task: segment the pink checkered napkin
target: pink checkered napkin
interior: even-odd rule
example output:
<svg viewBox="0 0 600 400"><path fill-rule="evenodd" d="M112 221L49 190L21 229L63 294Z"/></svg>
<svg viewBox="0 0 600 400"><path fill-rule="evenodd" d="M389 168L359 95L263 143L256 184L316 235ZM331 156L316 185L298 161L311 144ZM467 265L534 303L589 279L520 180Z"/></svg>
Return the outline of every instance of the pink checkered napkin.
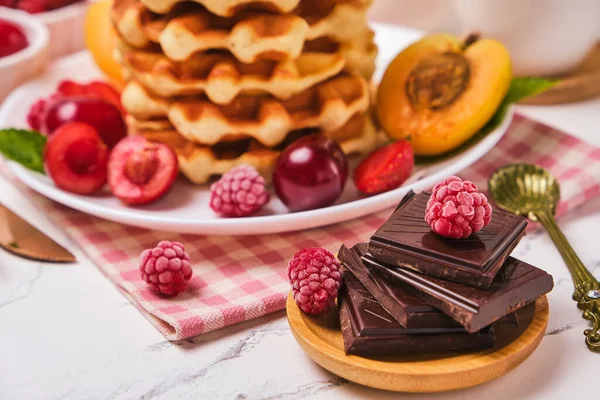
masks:
<svg viewBox="0 0 600 400"><path fill-rule="evenodd" d="M62 226L98 266L169 340L177 340L208 332L283 309L289 288L285 275L288 260L301 248L312 246L323 246L335 252L343 242L349 246L360 241L366 241L383 222L391 210L332 226L300 232L272 235L241 237L211 237L163 233L130 227L92 217L46 200L31 193L43 203L54 221ZM521 161L538 164L552 171L561 180L563 201L558 211L562 214L600 194L600 150L552 128L517 116L505 137L490 153L470 168L460 174L462 178L472 180L481 188L486 188L489 176L498 168L509 163ZM140 278L137 259L143 249L153 246L160 240L177 240L184 244L193 262L194 275L186 291L174 299L166 299L151 292Z"/></svg>

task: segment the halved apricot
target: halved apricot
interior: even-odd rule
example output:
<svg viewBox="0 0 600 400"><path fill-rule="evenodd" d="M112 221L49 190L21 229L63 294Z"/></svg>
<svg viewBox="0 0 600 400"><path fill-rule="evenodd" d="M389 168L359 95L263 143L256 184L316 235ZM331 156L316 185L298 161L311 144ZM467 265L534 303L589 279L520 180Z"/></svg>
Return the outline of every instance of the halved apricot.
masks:
<svg viewBox="0 0 600 400"><path fill-rule="evenodd" d="M396 57L385 73L378 90L377 112L382 126L391 137L397 139L410 138L415 154L427 156L443 154L460 146L478 132L493 116L508 91L512 77L511 60L507 49L499 42L487 39L470 39L464 42L450 34L432 34L409 46Z"/></svg>

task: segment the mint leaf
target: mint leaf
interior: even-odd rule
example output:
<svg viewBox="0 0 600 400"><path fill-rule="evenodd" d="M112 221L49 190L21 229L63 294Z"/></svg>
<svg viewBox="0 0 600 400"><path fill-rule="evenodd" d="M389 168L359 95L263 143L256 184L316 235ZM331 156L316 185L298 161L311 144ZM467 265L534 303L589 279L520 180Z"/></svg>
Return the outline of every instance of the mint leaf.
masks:
<svg viewBox="0 0 600 400"><path fill-rule="evenodd" d="M555 80L533 77L524 77L520 78L513 78L508 92L503 101L503 104L510 104L515 103L525 98L539 94L549 89L558 83L560 80Z"/></svg>
<svg viewBox="0 0 600 400"><path fill-rule="evenodd" d="M37 172L44 173L43 151L47 140L47 137L35 131L12 129L4 129L0 131L0 152L8 159L15 161L32 170Z"/></svg>
<svg viewBox="0 0 600 400"><path fill-rule="evenodd" d="M492 118L483 129L483 132L487 133L498 127L502 122L510 105L515 103L525 98L539 94L549 89L558 83L560 81L534 77L525 77L521 78L513 78L508 91L500 106Z"/></svg>

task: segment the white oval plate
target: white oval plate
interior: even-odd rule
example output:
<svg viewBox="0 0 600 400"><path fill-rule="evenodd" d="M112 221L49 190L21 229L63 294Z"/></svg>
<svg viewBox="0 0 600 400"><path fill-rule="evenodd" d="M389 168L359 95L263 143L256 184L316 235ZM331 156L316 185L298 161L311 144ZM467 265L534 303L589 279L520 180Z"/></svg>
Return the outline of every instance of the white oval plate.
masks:
<svg viewBox="0 0 600 400"><path fill-rule="evenodd" d="M274 196L268 206L263 209L261 214L250 218L226 219L217 217L208 206L209 191L207 186L193 186L181 177L166 197L154 204L143 207L128 207L107 192L96 196L82 196L66 192L56 187L48 177L31 171L14 162L9 162L9 168L16 177L33 190L57 202L88 214L125 224L151 229L184 233L223 235L244 235L274 233L314 228L352 219L380 211L393 206L411 189L417 192L430 188L446 177L459 173L483 156L502 138L512 120L513 112L511 108L500 126L480 140L467 146L459 153L426 165L417 166L414 174L401 188L372 197L361 197L350 180L344 193L337 203L331 207L298 213L289 213L282 203ZM26 113L31 103L41 96L50 94L60 80L69 78L81 81L101 78L101 74L95 66L88 53L84 52L63 59L52 65L42 77L18 88L6 100L0 110L0 127L26 127ZM382 75L385 67L399 51L421 36L421 32L389 25L375 24L375 28L380 52L377 79Z"/></svg>

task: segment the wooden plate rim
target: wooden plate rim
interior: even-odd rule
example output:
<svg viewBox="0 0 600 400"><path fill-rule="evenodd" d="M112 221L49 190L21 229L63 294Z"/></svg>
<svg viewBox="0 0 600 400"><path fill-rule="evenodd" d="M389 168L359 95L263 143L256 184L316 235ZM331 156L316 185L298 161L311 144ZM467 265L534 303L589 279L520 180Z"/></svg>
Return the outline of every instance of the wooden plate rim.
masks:
<svg viewBox="0 0 600 400"><path fill-rule="evenodd" d="M445 368L438 367L433 375L428 369L434 361L439 364L440 360L395 363L387 361L374 360L356 356L345 355L344 350L333 346L320 338L306 322L290 294L286 303L288 323L296 340L313 361L335 374L354 382L380 389L404 392L436 392L459 389L477 385L502 376L523 362L538 346L546 331L549 314L549 307L546 295L536 301L536 309L533 321L523 334L516 340L495 352L488 350L442 359L446 362ZM489 358L489 362L479 366L471 361L478 360L474 355L481 355L482 359ZM386 379L377 379L378 377L389 376L397 379L396 383L391 383ZM355 371L347 374L343 368L350 368ZM476 375L464 380L465 375L470 373ZM299 332L298 325L305 328L303 333Z"/></svg>

